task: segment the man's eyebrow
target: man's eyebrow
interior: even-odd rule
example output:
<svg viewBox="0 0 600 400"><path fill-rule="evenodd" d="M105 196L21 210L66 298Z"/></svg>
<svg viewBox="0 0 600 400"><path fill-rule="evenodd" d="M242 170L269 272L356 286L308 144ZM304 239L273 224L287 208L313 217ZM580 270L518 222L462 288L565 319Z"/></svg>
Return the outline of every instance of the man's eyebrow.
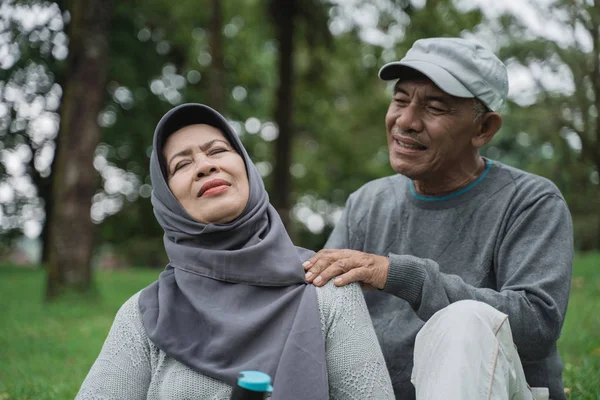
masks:
<svg viewBox="0 0 600 400"><path fill-rule="evenodd" d="M209 141L199 146L200 149L204 152L210 148L217 142L221 142L227 145L230 149L230 145L227 141L220 139L215 139L210 141ZM177 157L190 155L192 152L192 148L188 148L174 154L168 161L167 165L170 166L171 162Z"/></svg>
<svg viewBox="0 0 600 400"><path fill-rule="evenodd" d="M441 102L445 104L448 104L449 102L449 98L448 96L440 95L429 95L424 97L425 101L429 102L430 101L436 101Z"/></svg>
<svg viewBox="0 0 600 400"><path fill-rule="evenodd" d="M408 95L408 91L407 93L405 90L398 86L394 86L394 94L399 93L401 93L405 95Z"/></svg>
<svg viewBox="0 0 600 400"><path fill-rule="evenodd" d="M443 103L447 105L450 103L450 97L443 94L438 94L440 95L428 95L423 98L427 102L434 101L438 101ZM398 86L394 86L394 94L400 93L408 96L408 92L402 88Z"/></svg>

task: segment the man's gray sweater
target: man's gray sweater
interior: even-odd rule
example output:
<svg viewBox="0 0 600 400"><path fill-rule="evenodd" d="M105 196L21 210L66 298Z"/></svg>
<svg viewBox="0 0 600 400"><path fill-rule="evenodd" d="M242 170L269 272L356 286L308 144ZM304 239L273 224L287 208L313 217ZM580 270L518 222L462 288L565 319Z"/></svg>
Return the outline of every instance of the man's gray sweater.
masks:
<svg viewBox="0 0 600 400"><path fill-rule="evenodd" d="M369 253L389 256L390 264L387 283L383 291L366 291L365 296L393 383L397 399L414 399L414 389L410 381L413 362L413 349L416 333L433 314L454 302L467 299L482 301L507 314L529 385L533 387L548 387L553 400L565 399L562 380L562 363L556 346L565 316L569 296L573 254L572 222L568 208L559 190L549 180L487 159L487 169L474 183L452 194L440 197L427 197L416 193L409 179L399 174L370 182L349 197L345 210L326 244L326 248L349 248Z"/></svg>

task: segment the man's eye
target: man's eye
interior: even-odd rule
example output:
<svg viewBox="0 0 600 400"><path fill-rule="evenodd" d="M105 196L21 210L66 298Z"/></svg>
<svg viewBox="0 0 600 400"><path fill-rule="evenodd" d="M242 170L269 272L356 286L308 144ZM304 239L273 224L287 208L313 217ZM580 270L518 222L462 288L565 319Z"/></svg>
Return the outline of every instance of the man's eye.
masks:
<svg viewBox="0 0 600 400"><path fill-rule="evenodd" d="M435 113L441 113L445 112L445 110L439 107L429 105L428 108L429 110Z"/></svg>
<svg viewBox="0 0 600 400"><path fill-rule="evenodd" d="M399 105L404 106L408 104L408 100L404 98L399 98L397 97L393 100Z"/></svg>

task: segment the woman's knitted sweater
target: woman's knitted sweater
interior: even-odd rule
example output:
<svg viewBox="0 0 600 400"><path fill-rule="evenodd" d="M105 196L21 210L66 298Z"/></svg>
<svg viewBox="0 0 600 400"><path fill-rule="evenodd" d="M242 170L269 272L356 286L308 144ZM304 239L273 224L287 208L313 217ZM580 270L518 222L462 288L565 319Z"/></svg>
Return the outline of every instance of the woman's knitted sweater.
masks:
<svg viewBox="0 0 600 400"><path fill-rule="evenodd" d="M75 400L90 400L185 399L228 400L232 387L225 383L198 373L165 354L152 343L145 333L138 305L139 292L128 300L117 313L115 320L101 351L83 383ZM355 284L337 288L331 282L317 290L321 324L325 342L330 399L362 400L367 399L394 399L389 375L366 306L360 286Z"/></svg>

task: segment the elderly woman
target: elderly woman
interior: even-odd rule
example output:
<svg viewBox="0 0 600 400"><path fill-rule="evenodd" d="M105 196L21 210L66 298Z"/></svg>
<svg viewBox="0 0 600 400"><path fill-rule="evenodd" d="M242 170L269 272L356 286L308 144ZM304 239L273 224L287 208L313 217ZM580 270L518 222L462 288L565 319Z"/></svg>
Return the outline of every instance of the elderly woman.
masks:
<svg viewBox="0 0 600 400"><path fill-rule="evenodd" d="M170 261L158 280L129 299L119 310L100 354L82 385L77 399L228 399L241 370L261 370L273 377L273 400L363 399L393 399L393 392L389 375L359 286L355 284L339 288L329 284L319 289L305 283L302 262L313 254L308 250L295 247L288 236L280 219L270 204L260 176L237 136L223 117L211 108L197 104L186 104L174 108L163 117L156 128L150 170L153 187L152 202L157 220L164 229L164 245Z"/></svg>

